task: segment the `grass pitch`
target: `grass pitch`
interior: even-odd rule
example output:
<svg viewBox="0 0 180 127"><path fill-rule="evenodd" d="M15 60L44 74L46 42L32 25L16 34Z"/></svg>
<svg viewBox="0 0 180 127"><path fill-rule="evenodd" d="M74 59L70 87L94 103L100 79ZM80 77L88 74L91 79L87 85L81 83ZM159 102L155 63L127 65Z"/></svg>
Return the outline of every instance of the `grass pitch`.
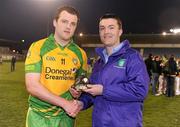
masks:
<svg viewBox="0 0 180 127"><path fill-rule="evenodd" d="M25 89L24 76L24 63L22 62L17 62L16 66L16 70L14 72L10 72L10 63L8 62L4 62L0 67L0 127L25 127L25 119L28 106L27 100L28 98L28 94ZM149 94L146 100L144 105L144 109L143 113L144 115L143 119L144 123L144 127L180 127L180 96L176 96L171 98L168 98L164 96L160 96L156 97ZM92 108L82 112L78 115L76 122L76 127L91 127L91 112Z"/></svg>

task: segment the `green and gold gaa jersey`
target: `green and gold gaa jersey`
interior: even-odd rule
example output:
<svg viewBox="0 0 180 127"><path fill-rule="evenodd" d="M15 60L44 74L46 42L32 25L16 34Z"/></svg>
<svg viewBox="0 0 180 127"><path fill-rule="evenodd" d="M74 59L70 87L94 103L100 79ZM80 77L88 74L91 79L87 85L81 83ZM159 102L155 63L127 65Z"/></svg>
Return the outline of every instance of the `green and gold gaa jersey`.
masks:
<svg viewBox="0 0 180 127"><path fill-rule="evenodd" d="M87 69L87 57L85 52L78 46L72 40L67 46L63 47L55 43L55 40L52 34L48 38L37 41L32 44L28 52L25 64L25 72L28 73L40 73L40 83L50 91L55 94L67 99L72 99L72 97L68 90L74 84L76 76L80 75L82 73L86 73ZM63 113L61 108L57 107L50 104L30 95L29 100L30 107L36 111L47 116L55 116L59 115Z"/></svg>

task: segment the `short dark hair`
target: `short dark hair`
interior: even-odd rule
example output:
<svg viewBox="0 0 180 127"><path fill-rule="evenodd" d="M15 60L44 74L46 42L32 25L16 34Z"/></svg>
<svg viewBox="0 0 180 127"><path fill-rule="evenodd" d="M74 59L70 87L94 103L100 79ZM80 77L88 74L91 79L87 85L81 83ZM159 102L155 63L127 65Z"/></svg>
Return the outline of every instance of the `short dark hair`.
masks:
<svg viewBox="0 0 180 127"><path fill-rule="evenodd" d="M71 14L74 15L76 15L78 19L79 22L80 17L79 12L74 8L70 6L61 6L63 7L59 7L56 12L54 18L56 21L59 19L59 16L62 11L66 11Z"/></svg>
<svg viewBox="0 0 180 127"><path fill-rule="evenodd" d="M118 25L121 30L122 28L122 22L119 16L113 13L108 13L104 14L101 18L100 17L99 24L101 20L111 18L117 20Z"/></svg>

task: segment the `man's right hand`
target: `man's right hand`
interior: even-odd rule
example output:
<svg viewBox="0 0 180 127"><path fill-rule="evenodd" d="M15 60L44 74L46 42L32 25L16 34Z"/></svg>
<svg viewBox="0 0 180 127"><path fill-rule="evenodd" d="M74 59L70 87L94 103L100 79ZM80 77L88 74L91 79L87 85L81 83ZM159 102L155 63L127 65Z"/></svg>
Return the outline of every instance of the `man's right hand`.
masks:
<svg viewBox="0 0 180 127"><path fill-rule="evenodd" d="M69 116L74 117L78 114L83 107L83 103L77 100L68 100L70 101L67 100L64 106L63 107L63 108Z"/></svg>
<svg viewBox="0 0 180 127"><path fill-rule="evenodd" d="M75 117L80 110L79 104L77 100L70 100L70 101L63 98L52 93L39 82L40 78L40 73L27 73L26 76L26 84L27 90L31 95L36 97L53 105L55 105L63 108L67 113L68 114L73 117ZM76 97L78 97L77 95Z"/></svg>

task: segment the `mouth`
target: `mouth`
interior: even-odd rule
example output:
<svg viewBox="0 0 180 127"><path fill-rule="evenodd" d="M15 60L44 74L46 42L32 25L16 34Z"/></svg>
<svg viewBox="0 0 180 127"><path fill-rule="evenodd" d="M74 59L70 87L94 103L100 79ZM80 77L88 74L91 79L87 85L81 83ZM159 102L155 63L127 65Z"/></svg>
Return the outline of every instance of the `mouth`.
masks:
<svg viewBox="0 0 180 127"><path fill-rule="evenodd" d="M70 34L70 31L64 31L64 33L69 34Z"/></svg>
<svg viewBox="0 0 180 127"><path fill-rule="evenodd" d="M104 36L104 39L108 39L112 38L112 35L108 35Z"/></svg>

